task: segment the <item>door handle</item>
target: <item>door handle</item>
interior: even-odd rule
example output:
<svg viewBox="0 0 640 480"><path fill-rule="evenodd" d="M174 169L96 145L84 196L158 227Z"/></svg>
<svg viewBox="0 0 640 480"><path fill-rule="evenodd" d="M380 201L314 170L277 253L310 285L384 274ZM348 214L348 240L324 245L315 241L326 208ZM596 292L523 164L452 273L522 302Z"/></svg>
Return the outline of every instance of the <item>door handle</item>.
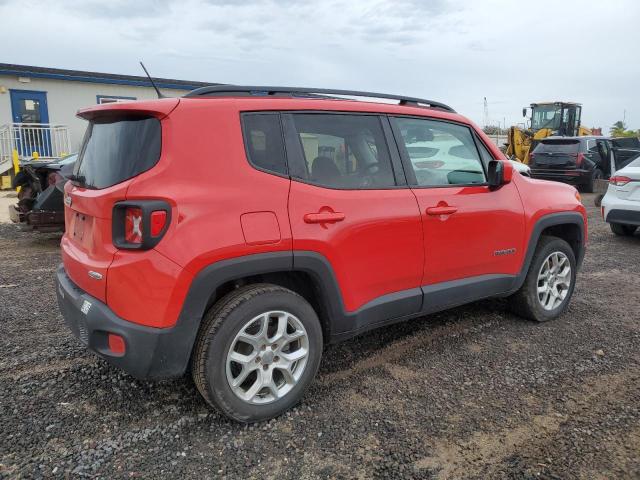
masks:
<svg viewBox="0 0 640 480"><path fill-rule="evenodd" d="M457 212L457 207L451 206L437 206L433 207L430 207L426 209L426 213L429 215L437 216L438 215L450 215L456 212Z"/></svg>
<svg viewBox="0 0 640 480"><path fill-rule="evenodd" d="M334 223L345 220L345 214L340 212L325 212L311 213L305 214L303 218L305 223L313 224L322 223Z"/></svg>

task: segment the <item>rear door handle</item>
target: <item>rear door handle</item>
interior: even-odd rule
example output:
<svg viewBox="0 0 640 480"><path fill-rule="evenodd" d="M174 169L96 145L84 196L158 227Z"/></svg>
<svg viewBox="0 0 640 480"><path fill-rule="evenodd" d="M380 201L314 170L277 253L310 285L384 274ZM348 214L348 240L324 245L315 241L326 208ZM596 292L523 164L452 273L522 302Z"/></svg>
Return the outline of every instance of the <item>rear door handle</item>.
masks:
<svg viewBox="0 0 640 480"><path fill-rule="evenodd" d="M304 215L304 219L305 223L314 224L330 223L334 223L345 220L345 214L340 212L319 212L317 213L309 213Z"/></svg>
<svg viewBox="0 0 640 480"><path fill-rule="evenodd" d="M429 215L437 216L438 215L450 215L457 212L457 207L451 206L436 206L434 207L430 207L426 209L426 213Z"/></svg>

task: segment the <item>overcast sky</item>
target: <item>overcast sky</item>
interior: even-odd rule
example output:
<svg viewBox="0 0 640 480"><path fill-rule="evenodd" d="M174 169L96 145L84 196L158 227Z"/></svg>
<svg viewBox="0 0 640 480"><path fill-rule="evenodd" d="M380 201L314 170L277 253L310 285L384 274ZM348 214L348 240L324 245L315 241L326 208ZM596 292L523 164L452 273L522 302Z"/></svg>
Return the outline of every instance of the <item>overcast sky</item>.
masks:
<svg viewBox="0 0 640 480"><path fill-rule="evenodd" d="M327 87L398 93L443 101L480 124L483 119L483 97L487 96L491 122L522 123L521 108L534 101L565 100L583 103L583 124L607 128L626 114L628 127L640 129L639 59L640 33L640 3L636 0L581 1L419 0L372 1L228 0L59 0L53 1L0 0L0 40L3 47L0 62L137 75L142 74L137 62L142 58L153 76L224 83Z"/></svg>

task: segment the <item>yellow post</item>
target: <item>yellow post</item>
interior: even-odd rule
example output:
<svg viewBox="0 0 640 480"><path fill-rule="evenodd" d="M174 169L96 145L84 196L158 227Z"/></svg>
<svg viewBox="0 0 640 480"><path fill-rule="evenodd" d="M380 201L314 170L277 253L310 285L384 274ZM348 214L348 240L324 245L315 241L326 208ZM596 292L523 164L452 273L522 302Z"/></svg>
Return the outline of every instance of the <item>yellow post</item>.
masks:
<svg viewBox="0 0 640 480"><path fill-rule="evenodd" d="M15 148L12 153L13 164L14 170L14 174L16 175L20 172L19 159L18 152ZM17 192L21 191L19 185L16 189Z"/></svg>
<svg viewBox="0 0 640 480"><path fill-rule="evenodd" d="M35 152L32 152L32 155L33 159L37 161L39 158L39 153L37 151L33 151Z"/></svg>

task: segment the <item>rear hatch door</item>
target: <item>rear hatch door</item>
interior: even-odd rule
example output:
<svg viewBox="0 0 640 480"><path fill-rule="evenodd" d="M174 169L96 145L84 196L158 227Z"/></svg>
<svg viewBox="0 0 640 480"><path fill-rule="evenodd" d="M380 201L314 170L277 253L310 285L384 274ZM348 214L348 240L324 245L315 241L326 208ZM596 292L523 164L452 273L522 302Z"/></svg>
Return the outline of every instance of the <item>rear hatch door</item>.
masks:
<svg viewBox="0 0 640 480"><path fill-rule="evenodd" d="M541 141L536 147L533 152L532 161L530 162L532 167L545 168L576 168L576 164L581 145L579 140L575 139L547 139Z"/></svg>
<svg viewBox="0 0 640 480"><path fill-rule="evenodd" d="M115 202L126 200L127 189L137 175L152 168L159 161L161 150L161 121L156 115L143 111L136 111L130 108L116 108L95 111L91 110L86 134L74 170L72 180L65 185L65 217L66 231L62 240L63 261L68 275L84 291L104 302L106 295L106 285L108 269L117 250L112 242L112 213Z"/></svg>

